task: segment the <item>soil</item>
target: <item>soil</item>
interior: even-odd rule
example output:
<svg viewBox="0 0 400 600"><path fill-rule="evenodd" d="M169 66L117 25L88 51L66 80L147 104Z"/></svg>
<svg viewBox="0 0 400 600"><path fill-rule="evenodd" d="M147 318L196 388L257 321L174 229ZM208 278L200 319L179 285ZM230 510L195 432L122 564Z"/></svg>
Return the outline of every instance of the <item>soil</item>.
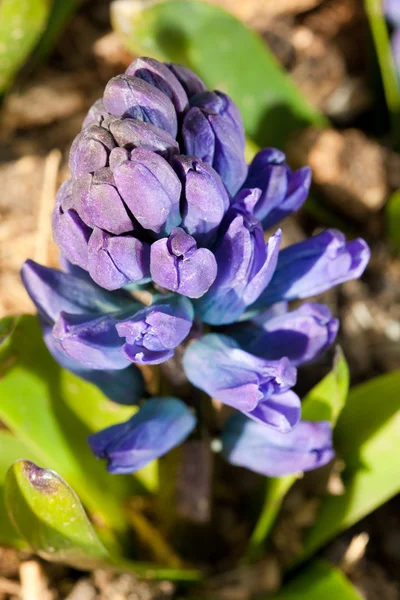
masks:
<svg viewBox="0 0 400 600"><path fill-rule="evenodd" d="M331 119L332 127L322 132L310 129L293 139L287 151L292 166L311 164L314 176L314 193L322 200L326 209L349 235L363 235L373 249L371 263L364 277L323 295L322 299L342 321L339 339L350 365L353 384L400 367L400 261L388 243L383 209L390 193L400 185L400 158L382 137L376 118L368 28L361 0L283 0L279 2L252 0L214 0L229 9L260 34L309 100ZM0 201L0 316L35 311L18 277L21 264L28 257L53 267L57 265L57 251L51 236L50 217L57 188L68 176L68 150L89 106L101 95L107 79L123 71L133 58L110 30L109 1L85 0L71 20L46 64L27 65L0 107L0 178L3 186ZM163 600L174 597L175 588L170 582L152 583L140 582L130 575L112 575L101 570L83 574L7 548L0 548L0 598L92 600L103 599ZM366 600L394 600L400 597L400 497L392 500L332 542L322 553L342 567ZM239 600L279 589L282 575L279 557L294 551L299 534L315 517L315 506L300 487L290 492L285 511L274 535L274 551L255 567L238 569L218 577L211 583L214 596ZM300 215L284 224L285 243L292 243L328 224L305 210ZM229 532L232 551L248 533L238 521L235 509L227 505L221 524ZM331 356L327 355L318 366L302 370L300 392L308 390L329 368Z"/></svg>

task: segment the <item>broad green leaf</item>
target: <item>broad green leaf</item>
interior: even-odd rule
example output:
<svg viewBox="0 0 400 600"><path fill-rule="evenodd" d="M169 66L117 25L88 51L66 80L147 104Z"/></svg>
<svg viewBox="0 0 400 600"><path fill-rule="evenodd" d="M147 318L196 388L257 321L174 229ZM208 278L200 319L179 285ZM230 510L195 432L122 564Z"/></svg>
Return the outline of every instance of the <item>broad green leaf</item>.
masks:
<svg viewBox="0 0 400 600"><path fill-rule="evenodd" d="M315 421L328 420L334 426L346 402L349 388L349 371L347 363L341 348L337 347L332 370L311 390L303 400L302 409L302 420Z"/></svg>
<svg viewBox="0 0 400 600"><path fill-rule="evenodd" d="M111 16L114 27L121 35L126 46L135 53L184 64L194 70L205 82L208 88L222 90L230 94L238 105L244 121L246 131L250 138L260 145L281 145L294 130L311 124L324 126L325 120L318 111L310 106L280 67L263 40L250 30L239 20L218 6L197 0L170 0L166 2L151 2L143 8L135 2L113 2L111 9Z"/></svg>
<svg viewBox="0 0 400 600"><path fill-rule="evenodd" d="M282 591L276 596L270 600L359 600L362 598L341 571L325 561L316 561L283 587Z"/></svg>
<svg viewBox="0 0 400 600"><path fill-rule="evenodd" d="M25 542L18 533L9 518L4 502L4 483L7 471L15 461L23 458L33 460L35 459L32 453L14 436L9 432L5 430L0 430L0 544L11 545L20 548L26 546Z"/></svg>
<svg viewBox="0 0 400 600"><path fill-rule="evenodd" d="M41 468L29 460L19 460L8 470L5 486L5 496L7 509L17 529L36 553L46 560L68 564L79 569L90 569L96 567L106 567L121 571L130 571L139 576L173 580L196 581L201 578L201 574L194 570L164 568L149 564L122 560L109 554L97 536L88 518L78 497L72 488L54 471Z"/></svg>
<svg viewBox="0 0 400 600"><path fill-rule="evenodd" d="M398 190L392 194L388 200L386 206L386 227L388 236L393 247L397 253L400 253L400 190Z"/></svg>
<svg viewBox="0 0 400 600"><path fill-rule="evenodd" d="M327 420L334 425L345 404L348 393L349 383L349 369L341 348L337 347L332 370L308 393L302 404L302 419L314 421ZM284 497L296 480L296 475L291 475L279 478L267 478L265 485L265 498L263 506L250 540L245 557L245 562L250 562L260 557L264 550L264 544L274 524Z"/></svg>
<svg viewBox="0 0 400 600"><path fill-rule="evenodd" d="M121 509L121 502L135 491L135 480L128 476L115 477L107 473L103 463L95 459L87 445L87 436L92 432L66 401L62 370L51 357L43 343L39 325L35 317L25 316L15 320L13 333L4 343L0 368L0 417L3 421L38 459L44 467L56 470L76 491L87 506L96 516L96 522L107 524L117 530L124 530L126 526L125 518ZM80 395L82 406L86 403L93 409L93 399L86 386L85 392Z"/></svg>
<svg viewBox="0 0 400 600"><path fill-rule="evenodd" d="M6 91L18 71L34 47L45 28L51 5L51 0L1 0L0 5L0 95Z"/></svg>
<svg viewBox="0 0 400 600"><path fill-rule="evenodd" d="M40 468L31 461L19 460L8 471L5 484L5 501L10 516L19 532L27 541L32 550L45 559L55 562L62 562L78 568L89 568L97 565L98 561L109 560L109 555L97 536L89 521L77 495L54 471Z"/></svg>
<svg viewBox="0 0 400 600"><path fill-rule="evenodd" d="M377 508L400 491L400 466L398 458L398 452L400 445L400 372L395 372L371 380L352 389L335 429L335 447L345 462L346 468L343 474L344 494L339 496L326 496L322 503L321 508L315 523L305 536L303 543L303 551L296 561L302 560L311 554L341 531L349 527Z"/></svg>
<svg viewBox="0 0 400 600"><path fill-rule="evenodd" d="M400 145L400 87L395 65L391 49L388 28L384 17L382 5L382 0L364 0L365 9L367 14L377 56L386 100L387 105L391 115L392 123L392 131L395 143Z"/></svg>

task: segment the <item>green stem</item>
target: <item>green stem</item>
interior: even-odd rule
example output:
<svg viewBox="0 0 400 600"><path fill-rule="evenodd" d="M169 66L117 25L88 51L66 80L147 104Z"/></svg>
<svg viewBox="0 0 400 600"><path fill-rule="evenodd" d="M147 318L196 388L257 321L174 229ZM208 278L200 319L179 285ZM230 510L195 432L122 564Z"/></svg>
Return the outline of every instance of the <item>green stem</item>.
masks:
<svg viewBox="0 0 400 600"><path fill-rule="evenodd" d="M264 505L262 511L251 536L247 550L244 558L244 562L249 563L253 562L260 558L263 554L265 541L273 526L284 497L297 478L294 474L286 477L276 478L269 478L267 481Z"/></svg>
<svg viewBox="0 0 400 600"><path fill-rule="evenodd" d="M365 0L365 8L368 18L380 69L386 101L391 116L392 128L395 144L400 144L400 87L391 48L388 29L382 10L382 0Z"/></svg>

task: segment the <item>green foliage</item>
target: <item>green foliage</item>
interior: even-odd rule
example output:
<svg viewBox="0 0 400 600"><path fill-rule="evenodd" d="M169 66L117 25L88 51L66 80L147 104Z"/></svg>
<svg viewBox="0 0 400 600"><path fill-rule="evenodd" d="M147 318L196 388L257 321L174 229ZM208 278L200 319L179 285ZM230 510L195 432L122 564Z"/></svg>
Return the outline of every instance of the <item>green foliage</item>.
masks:
<svg viewBox="0 0 400 600"><path fill-rule="evenodd" d="M53 49L69 20L80 3L80 0L52 0L52 7L47 24L47 26L40 40L38 45L35 49L33 57L35 61L40 61L45 59Z"/></svg>
<svg viewBox="0 0 400 600"><path fill-rule="evenodd" d="M4 430L0 430L0 544L10 545L20 548L26 546L24 539L20 536L10 520L4 502L4 484L7 471L12 464L17 460L23 457L34 461L34 455L14 436L9 432Z"/></svg>
<svg viewBox="0 0 400 600"><path fill-rule="evenodd" d="M336 351L332 370L311 390L303 400L302 409L302 420L316 421L327 420L331 422L333 427L336 423L338 418L345 405L349 389L349 371L347 363L343 353L339 346Z"/></svg>
<svg viewBox="0 0 400 600"><path fill-rule="evenodd" d="M56 472L41 468L29 460L19 460L12 465L7 473L5 485L5 499L9 515L21 535L28 543L31 549L44 559L62 563L84 570L98 567L129 571L139 576L160 579L195 581L200 578L200 573L194 570L172 569L124 560L109 553L101 542L91 524L76 493Z"/></svg>
<svg viewBox="0 0 400 600"><path fill-rule="evenodd" d="M113 529L121 531L125 529L126 523L120 504L134 492L143 491L143 487L138 480L128 476L114 477L106 472L104 465L95 459L87 445L87 436L99 425L122 421L126 416L127 408L115 405L111 411L107 408L108 404L103 395L93 386L65 373L50 356L43 342L39 325L35 317L25 316L14 320L13 330L0 347L0 395L2 399L0 406L0 417L7 426L38 459L43 466L56 470L72 486L99 522L106 524ZM85 420L82 416L85 406L90 409L85 414Z"/></svg>
<svg viewBox="0 0 400 600"><path fill-rule="evenodd" d="M261 39L232 15L217 6L196 0L171 0L167 2L153 4L142 10L134 4L116 2L112 6L112 19L114 27L121 35L127 47L135 53L153 57L162 60L182 63L193 69L205 82L209 89L220 89L230 94L238 105L243 118L247 134L259 145L274 145L281 147L283 143L294 130L311 124L324 125L325 119L309 105L277 63L275 58Z"/></svg>
<svg viewBox="0 0 400 600"><path fill-rule="evenodd" d="M12 82L16 74L34 47L44 30L51 7L51 0L1 0L0 5L0 96L4 93Z"/></svg>
<svg viewBox="0 0 400 600"><path fill-rule="evenodd" d="M328 420L334 426L345 404L349 387L349 369L342 350L338 347L336 351L332 370L309 392L303 401L302 410L302 419L314 421ZM249 543L246 555L246 561L253 561L262 556L265 542L273 526L283 500L285 496L296 480L296 474L279 478L267 478L265 485L265 497L264 504Z"/></svg>
<svg viewBox="0 0 400 600"><path fill-rule="evenodd" d="M325 497L315 523L305 536L302 554L297 559L302 560L309 556L338 533L354 524L400 491L398 452L400 441L400 370L390 374L375 378L351 390L346 405L341 414L335 430L335 446L339 456L344 459L346 467L343 476L345 491L343 495Z"/></svg>
<svg viewBox="0 0 400 600"><path fill-rule="evenodd" d="M75 492L53 471L39 468L32 462L25 460L18 460L8 471L5 484L5 495L6 505L11 518L18 530L35 552L45 559L68 564L77 568L89 568L108 558L108 553L96 535Z"/></svg>
<svg viewBox="0 0 400 600"><path fill-rule="evenodd" d="M283 587L282 591L270 600L320 600L324 598L328 600L361 600L361 597L341 571L324 561L315 561L289 583Z"/></svg>

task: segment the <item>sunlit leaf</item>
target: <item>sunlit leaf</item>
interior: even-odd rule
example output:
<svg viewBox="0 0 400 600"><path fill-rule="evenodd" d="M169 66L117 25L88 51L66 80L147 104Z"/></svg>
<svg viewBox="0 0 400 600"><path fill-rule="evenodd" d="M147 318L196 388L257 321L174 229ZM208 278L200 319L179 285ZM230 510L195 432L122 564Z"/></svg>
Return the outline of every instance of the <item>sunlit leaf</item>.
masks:
<svg viewBox="0 0 400 600"><path fill-rule="evenodd" d="M38 467L34 462L19 459L8 471L5 484L5 497L7 509L15 526L33 551L46 560L64 563L83 570L99 567L122 571L129 571L138 576L172 580L195 581L201 579L201 574L196 570L166 568L155 565L124 560L110 554L99 539L90 522L76 493L56 472Z"/></svg>
<svg viewBox="0 0 400 600"><path fill-rule="evenodd" d="M34 456L17 438L7 431L1 429L0 434L0 543L6 545L12 545L20 548L26 546L26 542L21 537L9 519L4 502L4 483L7 471L15 461L24 458L34 460Z"/></svg>
<svg viewBox="0 0 400 600"><path fill-rule="evenodd" d="M25 59L30 53L44 30L51 6L51 0L1 0L0 5L0 95L6 91L18 71L24 63Z"/></svg>
<svg viewBox="0 0 400 600"><path fill-rule="evenodd" d="M209 89L220 89L230 94L238 105L243 117L247 134L259 145L281 145L294 130L312 124L324 124L325 120L318 111L310 106L278 64L264 41L232 15L216 5L195 0L171 0L167 2L144 4L144 9L136 2L113 2L111 14L114 27L121 35L126 46L135 53L184 64L193 69L205 82Z"/></svg>
<svg viewBox="0 0 400 600"><path fill-rule="evenodd" d="M323 501L315 523L307 533L303 541L303 550L295 562L302 560L314 552L338 533L354 524L395 495L400 492L400 475L398 455L400 444L400 371L375 378L351 390L345 407L338 421L335 433L335 446L339 456L343 458L346 466L343 476L345 490L344 494L337 496L326 496Z"/></svg>
<svg viewBox="0 0 400 600"><path fill-rule="evenodd" d="M346 402L349 388L349 371L347 363L343 353L340 347L337 347L332 370L310 391L304 399L302 405L302 419L312 421L328 420L334 426Z"/></svg>
<svg viewBox="0 0 400 600"><path fill-rule="evenodd" d="M277 595L270 599L273 600L361 600L361 597L341 571L324 561L316 561L291 581L283 587L282 591Z"/></svg>
<svg viewBox="0 0 400 600"><path fill-rule="evenodd" d="M109 555L97 536L75 492L53 471L40 468L31 461L19 460L9 469L5 483L5 501L10 516L19 532L27 541L30 547L39 555L47 560L66 563L78 568L88 568L102 561L109 560Z"/></svg>

